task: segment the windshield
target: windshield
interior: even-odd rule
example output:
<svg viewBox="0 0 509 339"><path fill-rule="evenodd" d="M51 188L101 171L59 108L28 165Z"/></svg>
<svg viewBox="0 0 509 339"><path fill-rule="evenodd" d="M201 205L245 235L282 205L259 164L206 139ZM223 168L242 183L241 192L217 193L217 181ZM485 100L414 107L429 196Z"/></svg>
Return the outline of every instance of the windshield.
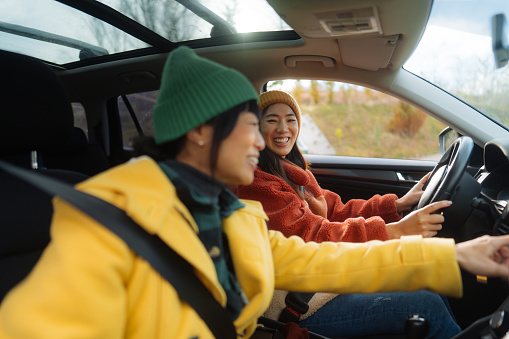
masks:
<svg viewBox="0 0 509 339"><path fill-rule="evenodd" d="M463 0L452 1L448 0L435 0L426 30L418 47L403 68L423 78L462 100L503 126L509 128L509 76L508 67L496 69L492 48L491 28L493 15L500 13L509 14L509 1L503 0L485 0L481 1Z"/></svg>

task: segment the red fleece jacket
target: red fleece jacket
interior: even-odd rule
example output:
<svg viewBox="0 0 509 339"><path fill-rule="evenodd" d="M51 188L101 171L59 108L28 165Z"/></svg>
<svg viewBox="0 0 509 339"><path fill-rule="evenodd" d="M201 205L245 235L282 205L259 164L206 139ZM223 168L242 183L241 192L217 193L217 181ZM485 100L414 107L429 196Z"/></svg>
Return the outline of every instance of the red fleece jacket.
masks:
<svg viewBox="0 0 509 339"><path fill-rule="evenodd" d="M305 186L314 196L308 196L305 200L301 199L285 181L258 168L255 172L254 182L248 186L230 186L229 188L240 198L260 201L269 218L268 225L269 229L280 231L286 236L297 235L307 241L321 242L326 241L363 242L371 240L387 240L388 236L385 224L400 220L401 215L397 213L395 203L397 196L393 194L377 195L368 200L354 199L343 204L340 196L331 191L322 189L318 184L312 173L287 162L283 162L287 176L299 186Z"/></svg>

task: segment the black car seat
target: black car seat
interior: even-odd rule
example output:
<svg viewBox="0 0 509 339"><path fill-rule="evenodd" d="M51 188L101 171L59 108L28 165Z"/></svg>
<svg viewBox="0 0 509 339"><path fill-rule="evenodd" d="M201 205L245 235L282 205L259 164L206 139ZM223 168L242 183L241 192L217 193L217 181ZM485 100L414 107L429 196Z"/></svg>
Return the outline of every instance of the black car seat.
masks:
<svg viewBox="0 0 509 339"><path fill-rule="evenodd" d="M4 160L25 168L29 168L73 184L86 179L88 175L74 171L55 168L50 169L45 167L44 153L57 160L59 155L66 154L58 161L64 161L76 148L70 143L75 131L71 105L61 82L50 67L33 58L10 52L0 51L0 72L2 79L0 83L0 159ZM49 228L52 212L51 197L32 186L4 172L0 172L0 299L30 271L49 241Z"/></svg>
<svg viewBox="0 0 509 339"><path fill-rule="evenodd" d="M80 172L91 176L99 173L109 168L110 164L100 144L89 142L85 133L80 127L74 127L72 132L71 137L67 143L63 144L51 151L44 151L41 156L44 162L44 166L49 169L65 169Z"/></svg>

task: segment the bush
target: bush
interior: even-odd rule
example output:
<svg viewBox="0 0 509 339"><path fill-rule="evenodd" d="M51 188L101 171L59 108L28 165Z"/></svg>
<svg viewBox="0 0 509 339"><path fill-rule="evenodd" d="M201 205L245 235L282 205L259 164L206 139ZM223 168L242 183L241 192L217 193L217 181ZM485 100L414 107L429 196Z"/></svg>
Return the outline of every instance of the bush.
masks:
<svg viewBox="0 0 509 339"><path fill-rule="evenodd" d="M405 102L401 101L393 108L394 115L392 119L388 122L387 126L387 130L392 133L401 135L407 137L411 137L422 127L427 116L425 113Z"/></svg>

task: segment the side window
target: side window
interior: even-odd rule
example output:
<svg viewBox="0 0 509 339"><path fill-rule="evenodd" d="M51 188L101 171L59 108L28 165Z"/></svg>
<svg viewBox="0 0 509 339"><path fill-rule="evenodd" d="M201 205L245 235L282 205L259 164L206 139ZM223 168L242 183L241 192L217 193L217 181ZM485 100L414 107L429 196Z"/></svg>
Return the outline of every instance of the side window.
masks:
<svg viewBox="0 0 509 339"><path fill-rule="evenodd" d="M368 88L337 82L301 80L282 80L268 83L267 90L277 89L284 90L293 95L300 105L302 113L302 123L298 142L303 152L311 154L352 156L407 159L436 160L440 158L439 152L438 135L446 126L442 123L407 103L385 94Z"/></svg>
<svg viewBox="0 0 509 339"><path fill-rule="evenodd" d="M77 127L81 128L85 133L88 137L88 132L87 121L86 117L85 110L81 103L72 103L72 106L74 118L74 126Z"/></svg>
<svg viewBox="0 0 509 339"><path fill-rule="evenodd" d="M136 122L132 117L129 109L122 97L118 97L118 105L122 129L124 148L131 148L133 138L140 135L138 129L139 127L145 136L153 136L153 126L152 113L156 100L158 91L151 91L149 92L136 93L127 95L128 103L131 107L136 118Z"/></svg>

